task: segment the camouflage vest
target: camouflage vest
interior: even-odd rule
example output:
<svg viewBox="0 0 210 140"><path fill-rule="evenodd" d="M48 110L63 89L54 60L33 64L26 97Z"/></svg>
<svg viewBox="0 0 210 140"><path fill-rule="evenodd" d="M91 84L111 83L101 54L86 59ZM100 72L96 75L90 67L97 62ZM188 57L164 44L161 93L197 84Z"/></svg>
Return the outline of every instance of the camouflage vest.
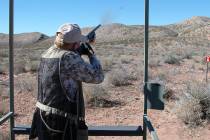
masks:
<svg viewBox="0 0 210 140"><path fill-rule="evenodd" d="M54 46L52 46L42 55L41 60L38 71L38 101L43 104L51 107L56 108L69 113L76 114L77 110L76 106L77 107L76 103L73 103L68 100L62 88L62 86L60 82L59 71L59 62L64 53L70 53L72 52L67 51L57 48Z"/></svg>

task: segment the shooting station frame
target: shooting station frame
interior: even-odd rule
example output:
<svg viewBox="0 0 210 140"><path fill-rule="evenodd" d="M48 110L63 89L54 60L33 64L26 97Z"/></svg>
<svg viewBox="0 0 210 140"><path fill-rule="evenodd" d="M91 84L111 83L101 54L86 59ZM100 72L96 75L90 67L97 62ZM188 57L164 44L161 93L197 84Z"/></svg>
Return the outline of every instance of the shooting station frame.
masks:
<svg viewBox="0 0 210 140"><path fill-rule="evenodd" d="M147 140L147 129L148 129L150 133L153 140L158 140L158 137L155 130L152 125L147 114L147 109L151 109L162 110L164 109L163 94L163 89L161 85L157 83L149 83L148 80L148 50L149 42L148 44L149 34L149 0L145 0L145 10L144 43L144 96L144 106L143 125L143 129L141 125L133 126L89 126L88 129L89 136L143 136L143 140ZM9 0L9 82L10 104L10 111L0 119L0 125L2 124L9 119L10 119L10 140L15 140L15 134L26 134L26 135L30 133L30 126L19 126L15 125L14 118L14 59L13 53L14 31L14 0Z"/></svg>

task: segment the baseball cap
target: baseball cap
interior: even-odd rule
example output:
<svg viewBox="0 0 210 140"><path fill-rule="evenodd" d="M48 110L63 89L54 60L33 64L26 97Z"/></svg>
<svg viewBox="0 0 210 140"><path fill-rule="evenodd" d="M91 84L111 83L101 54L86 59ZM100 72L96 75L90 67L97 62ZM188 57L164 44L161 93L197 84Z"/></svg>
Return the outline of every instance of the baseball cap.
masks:
<svg viewBox="0 0 210 140"><path fill-rule="evenodd" d="M81 30L79 26L76 24L66 23L62 25L58 28L57 33L62 33L63 37L62 35L63 39L62 37L64 43L68 43L81 42L79 41L83 42L87 42L87 40L88 40L86 36L81 34Z"/></svg>

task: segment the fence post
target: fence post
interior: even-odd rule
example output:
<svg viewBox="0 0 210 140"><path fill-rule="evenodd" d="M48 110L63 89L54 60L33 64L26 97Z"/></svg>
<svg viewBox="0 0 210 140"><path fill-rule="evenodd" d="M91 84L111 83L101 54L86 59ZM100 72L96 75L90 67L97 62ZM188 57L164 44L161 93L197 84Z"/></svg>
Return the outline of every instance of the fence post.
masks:
<svg viewBox="0 0 210 140"><path fill-rule="evenodd" d="M14 23L14 0L10 0L9 3L9 84L10 100L10 112L12 112L13 114L10 118L10 140L14 140L15 138L15 136L13 132L14 125L14 66L13 49L13 43L14 37L13 39L14 31L14 25L13 27Z"/></svg>
<svg viewBox="0 0 210 140"><path fill-rule="evenodd" d="M208 63L210 62L205 62L207 63L206 74L206 82L208 82Z"/></svg>
<svg viewBox="0 0 210 140"><path fill-rule="evenodd" d="M145 0L145 19L144 34L144 69L145 67L144 72L144 116L147 115L147 95L145 87L147 87L148 77L148 42L149 32L148 34L149 30L149 0ZM146 124L143 120L143 140L146 140L147 134L147 129ZM144 121L144 118L143 119Z"/></svg>

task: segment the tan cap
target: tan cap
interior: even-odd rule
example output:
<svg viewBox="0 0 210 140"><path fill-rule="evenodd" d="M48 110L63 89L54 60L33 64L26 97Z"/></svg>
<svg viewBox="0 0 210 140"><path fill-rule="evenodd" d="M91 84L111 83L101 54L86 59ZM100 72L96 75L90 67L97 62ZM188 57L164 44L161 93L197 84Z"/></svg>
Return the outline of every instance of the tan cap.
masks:
<svg viewBox="0 0 210 140"><path fill-rule="evenodd" d="M62 33L63 36L62 37L64 43L70 43L81 42L79 41L83 42L87 42L88 38L87 40L87 37L81 34L81 30L79 26L76 24L66 23L62 25L58 28L57 33Z"/></svg>

